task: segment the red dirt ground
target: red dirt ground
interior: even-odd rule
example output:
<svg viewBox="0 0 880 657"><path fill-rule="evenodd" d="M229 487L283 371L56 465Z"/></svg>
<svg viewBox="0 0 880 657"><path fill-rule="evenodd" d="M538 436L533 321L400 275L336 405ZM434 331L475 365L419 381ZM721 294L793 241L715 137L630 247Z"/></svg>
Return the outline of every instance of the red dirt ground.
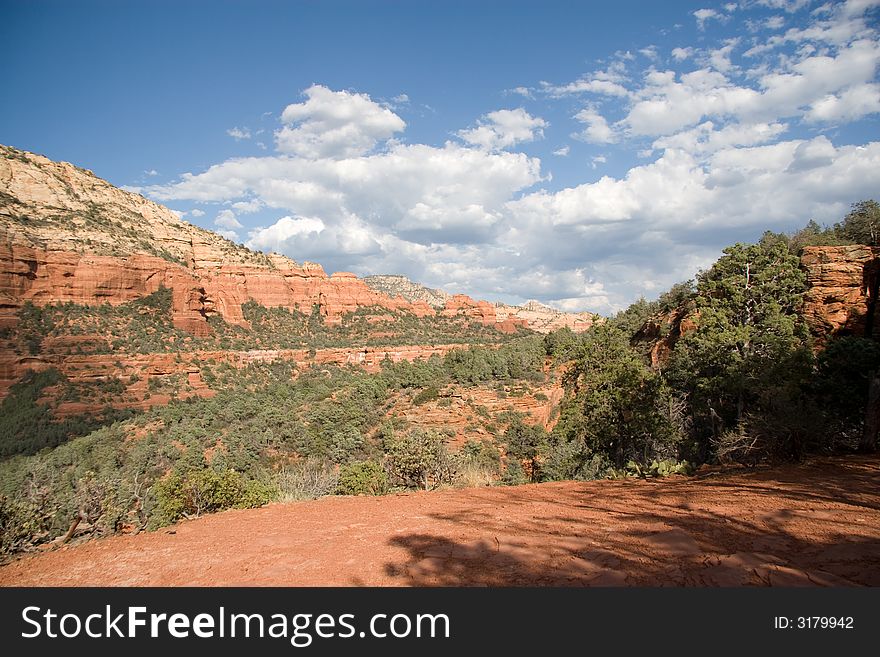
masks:
<svg viewBox="0 0 880 657"><path fill-rule="evenodd" d="M196 586L227 585L353 585L404 586L417 585L561 586L632 585L709 586L773 585L880 586L880 456L820 459L780 468L672 479L578 482L401 494L383 497L335 497L307 502L271 505L255 510L233 510L182 523L158 532L108 538L22 558L0 568L0 585Z"/></svg>

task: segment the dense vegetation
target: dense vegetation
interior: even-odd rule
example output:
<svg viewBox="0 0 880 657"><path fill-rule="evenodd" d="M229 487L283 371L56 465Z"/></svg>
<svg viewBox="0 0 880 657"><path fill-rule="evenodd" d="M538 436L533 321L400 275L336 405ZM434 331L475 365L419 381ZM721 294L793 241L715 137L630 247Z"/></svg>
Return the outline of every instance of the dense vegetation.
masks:
<svg viewBox="0 0 880 657"><path fill-rule="evenodd" d="M173 353L179 361L182 355L215 350L245 351L255 349L309 349L427 344L493 344L516 338L463 317L449 318L434 316L420 319L408 313L392 313L382 308L362 308L343 317L340 325L327 325L316 306L309 315L281 308L266 308L251 300L242 305L243 314L251 329L233 325L216 316L210 319L212 334L200 338L172 326L172 290L162 287L152 294L120 305L80 305L69 302L38 307L27 301L19 311L17 327L0 332L0 348L22 355L77 355ZM127 389L140 378L138 373L93 376L72 382L55 369L38 374L32 373L14 386L0 408L0 458L15 454L32 454L134 414L141 396ZM181 373L149 378L147 396L154 394L185 396L192 392ZM67 402L84 402L88 410L59 412L59 407ZM473 377L485 377L486 362L480 361L481 368ZM521 363L511 366L517 372Z"/></svg>
<svg viewBox="0 0 880 657"><path fill-rule="evenodd" d="M842 336L831 339L817 355L801 311L806 282L797 254L805 245L877 244L880 209L875 201L858 202L840 224L824 229L812 222L792 235L766 233L758 243L732 245L708 271L701 272L694 282L681 283L652 303L643 299L581 337L563 333L547 336L547 350L561 361L574 360L567 374L567 394L558 424L541 450L545 478L589 477L622 468L639 473L675 468L675 464L732 461L744 463L801 458L803 454L873 447L864 430L870 377L880 370L880 346L870 337ZM645 350L670 328L670 317L680 320L684 316L691 317L696 327L679 338L667 359L652 368Z"/></svg>
<svg viewBox="0 0 880 657"><path fill-rule="evenodd" d="M125 388L119 379L100 380L75 386L54 368L40 372L30 371L18 382L11 387L8 394L0 403L0 458L16 454L34 454L42 449L54 447L74 437L87 434L101 426L130 417L135 413L131 410L114 408L110 403ZM91 409L87 412L64 417L56 417L56 412L41 399L45 391L54 388L58 392L52 397L56 405L68 401L87 401Z"/></svg>
<svg viewBox="0 0 880 657"><path fill-rule="evenodd" d="M297 372L289 362L253 364L241 370L224 363L206 367L217 395L211 399L176 400L126 421L118 422L33 456L16 456L0 462L0 550L11 551L63 536L75 522L78 530L97 534L158 527L181 518L235 506L256 506L272 499L303 499L329 494L378 494L401 487L431 488L456 481L493 480L499 478L499 444L470 441L459 452L449 452L444 435L409 425L403 418L388 416L395 400L463 382L468 384L513 382L513 377L540 380L545 359L542 339L534 336L510 341L498 348L478 347L415 363L386 361L380 374L370 374L358 368L316 367ZM494 426L499 439L506 422L520 421L516 414L506 411L503 417L486 416L484 424Z"/></svg>
<svg viewBox="0 0 880 657"><path fill-rule="evenodd" d="M174 327L172 321L172 294L171 289L162 288L149 295L123 304L77 305L70 301L38 307L27 301L19 312L19 322L15 329L7 329L0 337L0 344L14 353L36 355L47 351L66 354L134 354L205 350L294 349L358 346L467 343L472 344L496 343L512 337L464 317L441 317L437 315L421 318L407 312L391 312L383 308L361 308L345 315L339 325L327 325L317 306L308 314L283 308L267 308L251 300L242 305L243 317L250 325L249 329L228 323L218 316L209 317L211 336L197 337Z"/></svg>

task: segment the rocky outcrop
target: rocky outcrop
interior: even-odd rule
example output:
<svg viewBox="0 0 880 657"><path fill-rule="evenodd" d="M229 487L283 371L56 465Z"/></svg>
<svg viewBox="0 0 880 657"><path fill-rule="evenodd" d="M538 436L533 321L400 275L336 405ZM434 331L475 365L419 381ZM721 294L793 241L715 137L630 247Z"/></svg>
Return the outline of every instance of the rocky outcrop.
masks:
<svg viewBox="0 0 880 657"><path fill-rule="evenodd" d="M172 315L175 326L198 335L206 335L208 328L205 320L206 306L206 294L200 279L184 267L155 256L135 254L126 258L85 254L75 252L40 249L16 243L15 236L0 234L0 328L14 325L17 320L16 313L24 302L29 301L37 305L58 302L71 302L83 305L107 303L121 304L155 292L162 286L173 290Z"/></svg>
<svg viewBox="0 0 880 657"><path fill-rule="evenodd" d="M468 440L492 440L496 437L494 432L487 429L485 425L494 423L498 414L511 410L520 414L526 424L543 426L546 430L552 430L558 420L558 407L564 395L564 390L560 379L555 377L545 383L535 386L527 391L515 391L510 388L500 389L494 386L476 385L463 386L452 384L438 391L438 399L415 405L407 394L398 395L386 414L388 418L403 418L411 425L444 433L450 436L446 444L458 450Z"/></svg>
<svg viewBox="0 0 880 657"><path fill-rule="evenodd" d="M600 317L590 312L570 313L560 311L535 301L530 301L521 306L512 306L499 303L495 303L496 317L502 321L508 319L515 321L523 321L531 330L541 333L548 333L566 327L577 333L587 331Z"/></svg>
<svg viewBox="0 0 880 657"><path fill-rule="evenodd" d="M804 315L814 336L821 342L830 335L854 335L880 338L877 303L878 289L880 282L880 248L861 245L831 247L804 247L801 258L801 266L806 273L808 286L804 299Z"/></svg>
<svg viewBox="0 0 880 657"><path fill-rule="evenodd" d="M412 303L417 302L423 302L432 308L442 308L451 295L442 290L430 288L414 282L402 275L371 275L363 278L364 282L373 290L391 297L399 296Z"/></svg>
<svg viewBox="0 0 880 657"><path fill-rule="evenodd" d="M523 305L517 306L500 303L494 303L495 320L499 329L506 332L515 332L517 327L524 327L540 333L547 333L566 327L577 333L588 330L600 317L590 312L570 313L561 311L535 301L530 301ZM379 275L364 277L364 282L372 289L391 296L400 296L410 302L422 301L435 308L445 310L448 317L462 311L474 315L473 306L476 302L469 298L465 299L460 295L453 296L439 289L429 288L414 282L402 275ZM480 310L478 319L482 322L491 314L486 310Z"/></svg>
<svg viewBox="0 0 880 657"><path fill-rule="evenodd" d="M448 299L439 314L444 317L448 317L463 316L480 323L484 325L493 325L497 323L497 318L494 307L491 303L484 301L477 301L466 295L462 294L457 294Z"/></svg>
<svg viewBox="0 0 880 657"><path fill-rule="evenodd" d="M0 326L14 325L16 312L24 302L30 301L37 305L68 301L85 305L107 303L118 305L151 293L163 286L173 290L172 310L175 327L203 336L209 331L206 319L208 315L219 314L229 323L244 325L241 305L251 299L267 307L280 306L309 313L315 305L329 324L338 323L343 315L361 308L374 307L424 316L435 312L423 304L413 305L399 298L391 299L373 291L351 274L338 274L328 277L319 266L301 267L289 260L285 268L270 268L245 264L227 265L212 269L188 268L156 256L139 254L121 257L42 249L24 245L9 233L0 235Z"/></svg>

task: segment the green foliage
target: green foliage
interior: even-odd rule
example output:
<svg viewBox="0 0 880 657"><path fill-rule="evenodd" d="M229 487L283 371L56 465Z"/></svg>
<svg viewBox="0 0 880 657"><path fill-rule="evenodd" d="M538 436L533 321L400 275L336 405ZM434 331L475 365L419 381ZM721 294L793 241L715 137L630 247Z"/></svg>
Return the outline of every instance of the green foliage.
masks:
<svg viewBox="0 0 880 657"><path fill-rule="evenodd" d="M194 336L173 327L171 311L172 291L161 286L156 292L117 306L107 304L91 306L60 302L39 308L28 302L19 310L18 317L19 321L12 336L19 349L23 348L32 353L39 353L46 337L92 336L91 340L77 340L78 348L84 353L107 353L114 352L143 353L164 352L174 349L177 344L194 344Z"/></svg>
<svg viewBox="0 0 880 657"><path fill-rule="evenodd" d="M839 222L830 227L820 226L815 220L811 220L800 230L787 234L766 231L761 242L776 242L786 245L792 254L798 255L805 246L836 246L858 244L877 246L880 241L880 205L874 200L863 200L852 204L850 212Z"/></svg>
<svg viewBox="0 0 880 657"><path fill-rule="evenodd" d="M41 353L43 339L52 332L55 327L54 317L50 311L45 311L41 308L36 306L30 301L26 301L18 312L18 324L16 328L21 340L26 347L29 354L34 355Z"/></svg>
<svg viewBox="0 0 880 657"><path fill-rule="evenodd" d="M522 485L530 482L530 478L524 469L521 462L515 459L507 459L501 481L502 484L511 486L516 485Z"/></svg>
<svg viewBox="0 0 880 657"><path fill-rule="evenodd" d="M876 246L880 243L880 205L874 200L863 200L853 204L851 210L842 221L834 226L834 231L837 236L852 243Z"/></svg>
<svg viewBox="0 0 880 657"><path fill-rule="evenodd" d="M669 408L675 406L674 394L661 375L648 367L639 354L630 347L628 336L612 323L592 329L580 357L568 370L566 381L571 393L564 403L560 420L554 431L558 439L565 442L581 442L592 453L603 454L619 467L631 459L644 462L673 450L683 436Z"/></svg>
<svg viewBox="0 0 880 657"><path fill-rule="evenodd" d="M707 435L717 436L722 428L739 425L748 413L768 411L775 405L797 396L798 389L805 377L809 376L811 357L809 337L806 325L799 313L805 288L805 278L798 261L782 243L764 241L754 245L737 245L725 249L725 254L710 270L699 277L697 303L699 318L697 330L684 337L676 346L669 374L674 384L688 395L699 424Z"/></svg>
<svg viewBox="0 0 880 657"><path fill-rule="evenodd" d="M830 341L818 356L816 374L811 386L812 397L818 402L817 406L825 410L828 423L827 432L832 436L837 436L842 443L854 446L862 433L870 379L872 373L880 372L880 345L874 340L851 336L843 336Z"/></svg>
<svg viewBox="0 0 880 657"><path fill-rule="evenodd" d="M843 237L832 227L822 227L812 219L803 228L788 235L780 235L776 236L770 232L766 232L762 242L776 237L785 243L792 254L799 255L805 246L837 246L851 244L851 241Z"/></svg>
<svg viewBox="0 0 880 657"><path fill-rule="evenodd" d="M54 447L76 436L87 434L103 424L108 424L131 416L131 412L107 407L103 411L60 419L56 419L51 409L39 401L46 388L68 384L66 378L56 369L52 368L41 372L28 371L21 380L11 387L8 394L0 403L0 458L16 454L34 454L47 447ZM116 390L117 386L111 381L103 385Z"/></svg>
<svg viewBox="0 0 880 657"><path fill-rule="evenodd" d="M454 350L448 353L444 360L444 366L453 380L459 383L470 384L487 382L494 380L528 379L535 380L542 378L542 368L544 363L545 349L543 340L537 337L531 337L514 339L496 349L472 348L465 350Z"/></svg>
<svg viewBox="0 0 880 657"><path fill-rule="evenodd" d="M413 399L413 405L421 405L436 400L439 396L439 390L434 386L430 386L425 388L415 395Z"/></svg>
<svg viewBox="0 0 880 657"><path fill-rule="evenodd" d="M266 485L256 481L246 479L243 475L231 469L217 470L206 468L199 470L190 470L182 474L174 471L156 484L156 495L159 514L159 522L173 522L183 517L197 517L202 514L230 508L253 508L269 502L273 496L272 490Z"/></svg>
<svg viewBox="0 0 880 657"><path fill-rule="evenodd" d="M686 461L676 461L673 459L665 459L660 461L654 460L650 464L646 465L633 461L629 461L623 468L614 471L609 475L613 478L617 478L632 477L645 479L646 478L665 477L676 474L689 475L693 473L693 466Z"/></svg>
<svg viewBox="0 0 880 657"><path fill-rule="evenodd" d="M689 310L693 305L696 295L696 290L694 282L691 280L675 284L666 292L660 295L657 303L660 311L666 313L681 309Z"/></svg>
<svg viewBox="0 0 880 657"><path fill-rule="evenodd" d="M48 517L34 504L24 500L12 498L5 495L0 495L0 555L6 555L29 549L38 543L43 542L48 534Z"/></svg>
<svg viewBox="0 0 880 657"><path fill-rule="evenodd" d="M388 491L388 482L386 473L382 465L374 461L357 461L340 467L337 493L343 495L381 495Z"/></svg>
<svg viewBox="0 0 880 657"><path fill-rule="evenodd" d="M544 448L542 455L540 476L543 481L570 480L591 480L606 477L611 471L611 466L608 458L604 454L592 452L584 442L576 440L568 441L556 439L554 435Z"/></svg>
<svg viewBox="0 0 880 657"><path fill-rule="evenodd" d="M539 481L541 477L541 466L539 457L547 442L547 434L543 427L539 425L534 426L526 425L517 417L509 426L505 432L503 437L508 458L519 462L524 476L529 481Z"/></svg>
<svg viewBox="0 0 880 657"><path fill-rule="evenodd" d="M609 325L629 336L635 334L637 330L643 326L649 318L658 312L660 308L658 301L649 302L643 296L627 308L608 320Z"/></svg>
<svg viewBox="0 0 880 657"><path fill-rule="evenodd" d="M497 447L489 442L483 441L467 440L462 446L459 453L459 457L462 462L497 471L500 463L500 455Z"/></svg>
<svg viewBox="0 0 880 657"><path fill-rule="evenodd" d="M560 362L565 362L576 357L578 349L581 343L579 337L568 327L566 326L549 333L544 336L544 346L546 355Z"/></svg>
<svg viewBox="0 0 880 657"><path fill-rule="evenodd" d="M452 481L454 472L442 438L437 432L414 429L404 434L393 434L385 437L383 446L386 453L388 466L392 475L405 486L428 490Z"/></svg>

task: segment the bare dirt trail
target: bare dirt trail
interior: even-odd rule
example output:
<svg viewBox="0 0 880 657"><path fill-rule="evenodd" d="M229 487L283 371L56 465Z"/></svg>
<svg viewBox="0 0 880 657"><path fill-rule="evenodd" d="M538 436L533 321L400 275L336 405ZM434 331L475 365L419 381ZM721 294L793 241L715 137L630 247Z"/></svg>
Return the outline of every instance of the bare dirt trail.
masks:
<svg viewBox="0 0 880 657"><path fill-rule="evenodd" d="M562 586L629 585L714 586L771 585L880 586L880 457L825 458L769 470L662 480L576 482L403 494L376 498L340 497L220 513L152 533L103 539L27 557L0 567L0 586L94 585L101 586L322 585L516 585Z"/></svg>

